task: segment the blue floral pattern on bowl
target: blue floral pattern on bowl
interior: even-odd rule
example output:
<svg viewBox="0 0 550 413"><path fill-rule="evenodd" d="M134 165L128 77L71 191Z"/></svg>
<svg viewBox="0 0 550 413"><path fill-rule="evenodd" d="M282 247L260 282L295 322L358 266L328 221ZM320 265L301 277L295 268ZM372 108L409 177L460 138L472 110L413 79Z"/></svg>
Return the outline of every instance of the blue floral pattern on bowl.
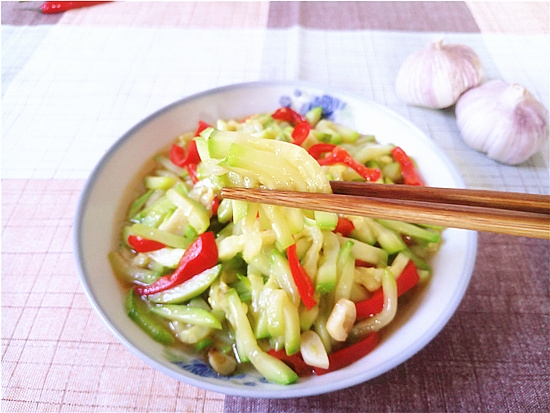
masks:
<svg viewBox="0 0 550 413"><path fill-rule="evenodd" d="M292 95L282 95L279 101L279 104L284 107L289 107L303 115L313 108L318 107L322 107L322 116L330 120L335 121L338 114L346 108L346 103L337 98L327 94L319 95L313 95L297 88Z"/></svg>
<svg viewBox="0 0 550 413"><path fill-rule="evenodd" d="M258 374L252 374L248 372L241 373L230 376L221 375L216 372L204 361L198 358L189 357L189 356L175 349L165 347L164 354L168 361L182 370L203 378L209 378L227 382L232 382L236 384L248 386L254 386L260 383L267 383L267 380Z"/></svg>

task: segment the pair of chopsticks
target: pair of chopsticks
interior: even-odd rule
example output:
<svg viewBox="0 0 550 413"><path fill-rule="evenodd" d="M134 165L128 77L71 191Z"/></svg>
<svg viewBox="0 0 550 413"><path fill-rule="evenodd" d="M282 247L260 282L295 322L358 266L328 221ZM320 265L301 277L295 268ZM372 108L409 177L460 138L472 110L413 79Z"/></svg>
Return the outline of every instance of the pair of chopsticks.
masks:
<svg viewBox="0 0 550 413"><path fill-rule="evenodd" d="M245 188L223 188L221 194L223 198L297 208L403 221L413 223L529 237L550 239L550 196L533 194L480 190L411 186L353 182L331 181L332 194Z"/></svg>

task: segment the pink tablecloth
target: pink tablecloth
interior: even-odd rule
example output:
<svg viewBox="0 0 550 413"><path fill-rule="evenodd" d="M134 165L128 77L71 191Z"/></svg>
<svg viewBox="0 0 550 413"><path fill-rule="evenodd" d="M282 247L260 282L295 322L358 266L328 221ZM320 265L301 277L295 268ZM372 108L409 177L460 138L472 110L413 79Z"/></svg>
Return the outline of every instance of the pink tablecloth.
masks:
<svg viewBox="0 0 550 413"><path fill-rule="evenodd" d="M145 116L182 97L217 86L255 80L304 80L351 91L385 105L413 122L437 143L455 163L469 187L549 194L548 146L520 167L504 167L467 148L460 139L451 111L434 111L406 106L396 98L392 83L402 59L441 33L450 41L471 45L479 54L488 77L524 84L548 109L549 93L548 3L408 2L260 2L110 3L54 15L41 15L38 2L2 2L2 412L50 411L54 412L175 411L230 412L335 412L351 411L420 412L544 412L550 405L550 247L549 241L481 233L473 279L462 303L448 325L427 347L397 368L356 387L316 397L276 400L230 397L186 385L157 372L131 353L110 334L86 299L76 274L71 233L77 200L91 169L114 141Z"/></svg>

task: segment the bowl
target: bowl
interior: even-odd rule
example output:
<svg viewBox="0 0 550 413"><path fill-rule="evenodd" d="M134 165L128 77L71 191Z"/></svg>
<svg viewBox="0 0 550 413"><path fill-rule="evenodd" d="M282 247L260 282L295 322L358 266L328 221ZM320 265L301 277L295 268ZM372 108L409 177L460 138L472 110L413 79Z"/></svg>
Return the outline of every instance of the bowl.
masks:
<svg viewBox="0 0 550 413"><path fill-rule="evenodd" d="M175 137L181 133L194 129L198 120L212 122L218 119L238 118L260 112L269 112L289 103L298 108L313 102L323 106L332 119L365 133L374 135L379 142L399 145L416 160L428 186L465 187L459 173L444 153L412 123L380 105L353 94L304 83L275 83L255 82L222 87L184 98L147 117L122 136L107 152L92 172L80 197L74 228L75 257L82 286L94 309L116 338L140 359L169 376L196 387L229 395L259 398L289 398L316 395L343 389L366 381L382 374L404 362L420 350L439 333L454 313L466 290L473 270L477 247L477 232L449 228L444 231L442 249L432 258L433 275L426 287L400 310L379 344L371 353L347 367L325 375L302 378L295 384L285 386L269 383L253 370L230 378L219 376L193 354L169 349L154 341L126 316L123 304L124 294L110 267L107 254L118 244L120 222L134 194L129 190L152 155L169 147Z"/></svg>

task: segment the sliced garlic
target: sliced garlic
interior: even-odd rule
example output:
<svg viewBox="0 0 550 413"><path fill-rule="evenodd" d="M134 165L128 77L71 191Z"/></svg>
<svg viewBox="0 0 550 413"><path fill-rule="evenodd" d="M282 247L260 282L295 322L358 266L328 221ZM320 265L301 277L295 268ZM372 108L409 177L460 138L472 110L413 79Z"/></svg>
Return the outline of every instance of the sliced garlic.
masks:
<svg viewBox="0 0 550 413"><path fill-rule="evenodd" d="M457 44L443 45L443 39L437 39L429 44L423 49L412 54L404 61L397 75L395 87L397 95L404 102L413 105L437 109L445 108L453 105L464 91L481 83L483 76L483 71L480 60L476 53L468 46Z"/></svg>
<svg viewBox="0 0 550 413"><path fill-rule="evenodd" d="M237 361L233 356L226 354L221 351L217 349L213 348L208 353L208 360L212 368L218 373L222 375L228 375L232 374L235 370L237 366Z"/></svg>
<svg viewBox="0 0 550 413"><path fill-rule="evenodd" d="M533 95L520 85L507 83L501 80L494 80L485 83L464 93L459 99L455 108L457 124L463 139L471 148L484 153L490 158L505 164L516 165L523 162L539 151L548 139L549 132L548 121L548 112L544 106L535 99Z"/></svg>
<svg viewBox="0 0 550 413"><path fill-rule="evenodd" d="M301 334L300 352L303 358L305 363L311 366L320 367L326 369L329 367L329 361L327 352L319 335L315 332L311 330L307 330Z"/></svg>
<svg viewBox="0 0 550 413"><path fill-rule="evenodd" d="M341 298L336 303L326 323L326 328L331 337L335 340L342 342L346 340L349 332L355 323L356 317L356 308L353 302L345 298Z"/></svg>

